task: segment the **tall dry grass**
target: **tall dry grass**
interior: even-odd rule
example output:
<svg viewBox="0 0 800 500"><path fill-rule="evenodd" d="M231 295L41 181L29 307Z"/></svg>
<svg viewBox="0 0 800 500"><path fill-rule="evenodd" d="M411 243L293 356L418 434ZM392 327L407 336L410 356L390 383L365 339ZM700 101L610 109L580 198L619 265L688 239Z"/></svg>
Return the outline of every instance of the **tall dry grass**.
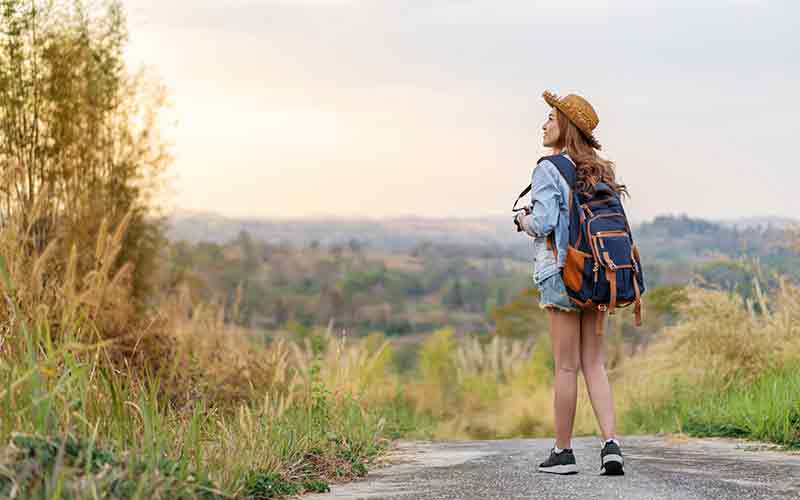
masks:
<svg viewBox="0 0 800 500"><path fill-rule="evenodd" d="M552 362L548 335L536 331L532 340L455 338L451 330L436 331L420 347L417 372L409 379L395 372L393 346L379 333L356 340L338 335L331 326L300 337L290 331L266 337L227 323L221 306L193 302L185 290L159 299L159 305L143 314L131 306L130 269L118 263L127 225L102 224L93 251L93 266L83 275L76 271L75 252L55 252L59 239L39 249L33 242L33 228L13 219L0 226L0 355L0 443L7 444L0 453L0 493L21 496L25 491L50 497L66 492L77 498L91 497L93 490L108 491L118 488L137 498L170 498L178 495L215 497L287 493L321 488L319 479L347 478L364 473L364 463L385 445L384 436L409 434L425 425L438 438L486 438L553 435ZM643 355L625 360L620 339L615 332L609 340L611 376L624 429L650 431L689 425L704 432L731 432L731 428L787 443L800 442L800 403L795 417L790 391L797 387L796 377L764 378L766 373L785 373L800 357L800 289L783 281L778 290L768 296L756 285L755 300L747 301L734 294L692 288L680 321ZM575 434L596 433L592 410L581 381ZM771 408L748 387L773 387ZM703 400L736 408L738 413L723 413ZM763 410L770 425L748 427Z"/></svg>
<svg viewBox="0 0 800 500"><path fill-rule="evenodd" d="M433 415L439 422L434 432L435 436L442 439L461 439L548 436L554 433L552 378L553 366L549 336L541 331L533 340L523 341L496 336L487 341L472 337L456 341L451 330L446 329L437 332L424 342L419 357L419 373L408 382L409 394L418 411ZM579 380L580 394L575 429L576 434L582 435L596 433L594 418L583 383Z"/></svg>
<svg viewBox="0 0 800 500"><path fill-rule="evenodd" d="M129 266L115 267L127 227L103 224L97 238L92 268L83 276L76 272L74 249L64 261L54 249L57 239L41 250L30 244L30 229L14 220L0 226L0 326L0 472L0 495L89 498L97 491L136 498L157 498L267 495L323 488L327 480L364 474L364 464L384 446L382 438L384 427L399 428L396 418L414 419L412 414L397 411L397 380L390 371L391 349L378 338L351 340L337 338L331 330L316 332L316 345L281 338L268 343L263 338L225 322L221 307L190 302L185 294L163 297L159 306L144 313L133 313Z"/></svg>
<svg viewBox="0 0 800 500"><path fill-rule="evenodd" d="M625 368L626 379L637 384L628 384L644 391L659 386L655 380L668 380L673 376L681 376L699 383L707 381L725 387L737 381L751 380L765 370L782 367L788 362L800 358L800 288L782 280L778 289L768 298L756 283L757 301L748 301L733 293L694 288L689 288L689 303L682 311L682 320L676 325L666 330L659 342L655 344L642 356L627 361Z"/></svg>
<svg viewBox="0 0 800 500"><path fill-rule="evenodd" d="M783 376L800 362L800 288L785 280L778 280L779 288L767 293L754 281L754 298L748 300L737 294L694 287L687 288L688 301L681 306L680 321L660 334L659 339L642 353L626 355L620 332L622 328L618 317L607 339L609 377L613 387L621 430L627 433L682 430L688 425L700 429L727 429L726 419L740 421L772 419L771 429L783 429L772 434L758 430L765 438L781 442L800 442L800 400L790 395L794 378ZM435 431L436 437L458 439L527 436L551 436L554 432L552 402L552 360L548 336L543 332L534 333L535 343L495 337L488 341L471 338L456 340L450 330L441 330L427 339L420 350L418 373L408 383L410 395L418 411L434 415L439 422ZM576 435L596 434L598 430L583 380L579 377L579 398L575 426ZM750 388L770 385L773 380L774 404L768 408L758 406ZM749 413L736 416L720 410L727 405Z"/></svg>
<svg viewBox="0 0 800 500"><path fill-rule="evenodd" d="M660 341L651 347L642 355L627 361L623 369L622 386L618 406L623 416L623 428L629 432L663 430L668 431L681 430L692 422L704 419L702 408L714 409L705 404L713 400L718 407L736 403L725 394L745 394L757 384L764 384L764 378L786 372L800 360L800 288L782 279L778 289L768 295L755 283L756 299L747 301L737 294L696 288L689 288L689 302L682 311L682 321L664 332ZM782 412L755 408L756 415L762 410L764 419L770 414L787 420L792 410L787 406ZM774 384L784 384L779 375ZM800 444L800 424L796 430ZM795 404L800 413L799 399Z"/></svg>
<svg viewBox="0 0 800 500"><path fill-rule="evenodd" d="M80 274L78 270L79 249L74 245L67 251L59 251L64 240L55 238L42 248L36 244L35 223L24 221L36 221L39 205L35 205L33 213L6 218L0 226L0 294L4 299L5 307L0 308L0 323L4 326L0 339L0 347L6 346L2 353L12 359L19 354L13 351L14 344L8 338L18 332L20 322L39 328L46 328L55 342L66 336L78 342L114 344L115 348L107 353L137 364L149 363L154 366L170 353L170 339L165 335L158 315L139 315L132 296L132 268L129 264L118 265L131 213L124 217L118 226L110 227L106 219L101 223L92 252L93 265ZM43 195L36 198L40 200L47 198Z"/></svg>

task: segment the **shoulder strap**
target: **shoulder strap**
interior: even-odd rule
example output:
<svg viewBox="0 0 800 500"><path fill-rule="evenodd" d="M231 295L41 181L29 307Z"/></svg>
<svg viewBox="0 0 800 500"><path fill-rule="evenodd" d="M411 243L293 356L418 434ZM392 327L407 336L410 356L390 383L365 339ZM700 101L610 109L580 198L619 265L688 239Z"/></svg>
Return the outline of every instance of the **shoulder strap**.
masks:
<svg viewBox="0 0 800 500"><path fill-rule="evenodd" d="M537 164L544 160L548 160L552 162L566 181L571 191L573 191L576 183L577 173L574 164L565 155L552 155L540 158L537 162ZM531 191L533 185L528 185L520 194L512 207L512 211L516 211L523 210L516 207L520 199L521 199Z"/></svg>
<svg viewBox="0 0 800 500"><path fill-rule="evenodd" d="M546 156L538 161L547 160L552 162L566 181L570 189L574 191L575 185L577 181L577 172L574 163L563 154Z"/></svg>

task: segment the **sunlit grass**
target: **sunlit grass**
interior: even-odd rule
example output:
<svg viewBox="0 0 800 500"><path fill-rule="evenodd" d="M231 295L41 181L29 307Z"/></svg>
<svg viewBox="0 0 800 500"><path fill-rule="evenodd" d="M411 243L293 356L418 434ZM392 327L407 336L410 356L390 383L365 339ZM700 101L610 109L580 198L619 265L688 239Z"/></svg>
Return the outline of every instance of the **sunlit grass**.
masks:
<svg viewBox="0 0 800 500"><path fill-rule="evenodd" d="M392 344L379 332L357 340L336 335L332 326L303 333L275 332L268 338L227 322L223 307L192 302L184 292L159 298L161 302L136 322L116 309L130 299L128 281L108 263L117 258L124 230L105 228L98 236L95 268L84 277L75 275L72 255L59 264L45 247L42 254L20 250L25 244L8 225L0 235L0 288L4 303L0 339L0 494L20 498L93 498L104 495L121 498L175 498L274 497L326 489L329 482L363 476L368 463L388 446L387 438L415 436L458 439L553 436L552 361L548 334L534 331L527 342L494 336L456 338L448 328L434 333L419 347L414 370L398 373ZM786 283L768 297L759 290L751 303L731 294L692 288L680 321L645 352L626 359L615 327L609 333L611 376L623 432L681 432L697 435L743 436L797 447L799 431L800 290ZM575 435L597 434L594 416L581 380ZM121 332L109 325L122 318L131 330Z"/></svg>
<svg viewBox="0 0 800 500"><path fill-rule="evenodd" d="M265 483L254 479L254 474L287 482L300 491L305 483L364 474L366 464L385 444L381 438L388 417L398 419L390 424L400 429L408 415L397 415L398 405L385 415L380 407L372 408L349 391L332 392L320 377L320 362L313 362L306 371L298 367L288 396L270 394L269 387L262 388L263 398L231 407L217 407L213 401L194 400L179 408L173 407L158 377L123 371L103 359L103 347L66 342L59 345L47 337L47 330L22 325L13 339L25 344L14 347L20 358L12 360L4 358L0 368L2 418L0 422L0 441L10 444L2 453L0 489L6 494L27 490L26 495L48 497L63 495L89 498L94 490L113 490L123 481L128 494L142 498L175 498L178 494L200 495L201 491L238 495L246 493L247 485ZM100 466L90 466L96 452L107 458Z"/></svg>
<svg viewBox="0 0 800 500"><path fill-rule="evenodd" d="M267 345L241 329L226 324L219 308L187 303L180 297L165 301L153 315L152 328L125 338L104 338L100 322L114 317L101 291L125 296L125 282L108 277L120 234L118 230L98 246L97 268L84 280L73 277L68 262L61 280L50 278L49 287L62 287L55 293L36 292L38 299L29 299L25 277L44 257L19 252L0 255L0 274L5 308L0 353L0 496L27 498L166 498L268 497L326 489L328 482L364 475L367 463L385 447L384 428L397 435L423 425L399 393L396 380L390 371L391 351L380 339L345 341L326 331L318 332L316 345L277 340ZM81 293L63 293L79 288Z"/></svg>
<svg viewBox="0 0 800 500"><path fill-rule="evenodd" d="M693 290L682 321L666 332L662 341L639 358L629 361L624 370L625 384L620 406L623 414L622 427L625 432L680 432L696 435L744 437L765 440L793 447L800 445L800 370L800 289L785 282L769 297L758 290L757 302L750 303L733 294L703 290Z"/></svg>
<svg viewBox="0 0 800 500"><path fill-rule="evenodd" d="M631 433L644 432L675 432L698 436L740 437L770 442L794 448L800 447L800 367L795 365L764 373L753 382L738 384L718 393L712 390L700 390L678 380L674 380L672 398L662 403L653 405L643 401L628 408L625 416L626 430Z"/></svg>

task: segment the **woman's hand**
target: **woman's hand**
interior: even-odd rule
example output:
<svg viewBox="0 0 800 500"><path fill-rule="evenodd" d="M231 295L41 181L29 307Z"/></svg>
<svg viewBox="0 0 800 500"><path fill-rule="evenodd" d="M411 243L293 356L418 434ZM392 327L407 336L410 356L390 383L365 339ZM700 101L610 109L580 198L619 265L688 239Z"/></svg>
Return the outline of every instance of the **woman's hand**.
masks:
<svg viewBox="0 0 800 500"><path fill-rule="evenodd" d="M523 220L523 219L528 213L527 209L526 211L521 211L516 214L514 218L514 222L518 232L520 232L524 231Z"/></svg>

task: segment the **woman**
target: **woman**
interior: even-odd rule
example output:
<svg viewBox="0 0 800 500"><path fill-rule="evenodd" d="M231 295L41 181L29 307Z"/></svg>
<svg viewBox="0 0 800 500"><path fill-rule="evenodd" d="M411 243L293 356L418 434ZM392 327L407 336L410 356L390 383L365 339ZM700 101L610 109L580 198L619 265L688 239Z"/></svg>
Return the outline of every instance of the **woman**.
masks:
<svg viewBox="0 0 800 500"><path fill-rule="evenodd" d="M571 441L577 398L577 376L579 369L583 372L591 401L602 434L601 473L607 475L623 475L623 457L616 434L612 392L605 368L604 337L596 334L596 326L608 318L595 316L608 313L595 310L582 311L570 301L560 272L564 265L569 234L569 186L552 161L544 159L539 162L532 175L532 209L528 215L519 213L515 222L534 238L534 280L540 292L540 307L547 309L555 365L554 400L556 441L548 459L539 465L539 471L561 474L577 473ZM562 99L547 91L542 96L552 108L543 127L543 145L552 149L553 153L564 155L576 165L577 181L575 188L579 193L591 194L597 182L605 182L620 194L627 194L625 186L615 182L614 164L597 154L601 147L592 133L600 120L588 100L576 95L568 95Z"/></svg>

